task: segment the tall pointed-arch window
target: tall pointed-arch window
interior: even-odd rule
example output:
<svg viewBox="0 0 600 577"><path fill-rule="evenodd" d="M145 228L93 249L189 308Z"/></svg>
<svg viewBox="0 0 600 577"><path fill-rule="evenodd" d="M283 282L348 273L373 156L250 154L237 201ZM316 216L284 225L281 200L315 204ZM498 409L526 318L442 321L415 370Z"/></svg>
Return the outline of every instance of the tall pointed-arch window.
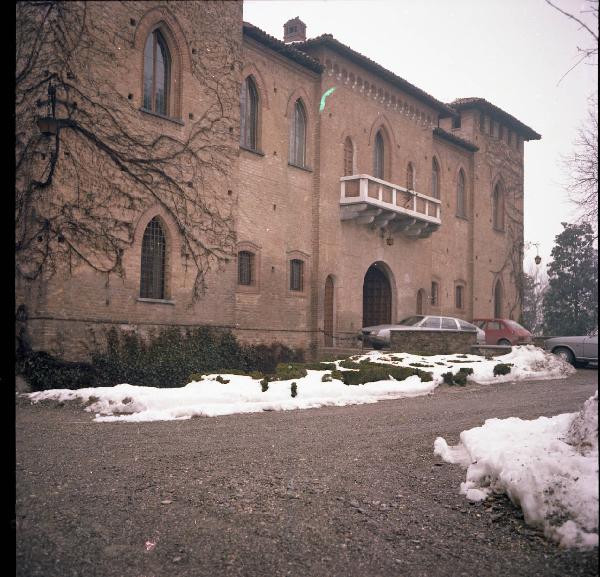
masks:
<svg viewBox="0 0 600 577"><path fill-rule="evenodd" d="M459 172L457 184L457 194L456 215L462 217L466 217L466 181L464 171L461 169Z"/></svg>
<svg viewBox="0 0 600 577"><path fill-rule="evenodd" d="M407 166L406 177L406 188L409 190L414 190L414 171L413 166L411 162L409 162Z"/></svg>
<svg viewBox="0 0 600 577"><path fill-rule="evenodd" d="M165 299L165 271L166 249L166 239L161 225L159 219L156 217L150 221L145 230L142 242L141 267L140 298Z"/></svg>
<svg viewBox="0 0 600 577"><path fill-rule="evenodd" d="M373 175L375 178L384 179L385 162L384 161L385 150L384 139L382 135L381 131L378 131L375 138L374 147Z"/></svg>
<svg viewBox="0 0 600 577"><path fill-rule="evenodd" d="M353 164L354 160L354 147L351 139L348 135L344 142L344 176L350 176L354 174L354 168Z"/></svg>
<svg viewBox="0 0 600 577"><path fill-rule="evenodd" d="M440 198L440 170L439 165L435 157L432 161L432 172L431 195L432 197L438 199Z"/></svg>
<svg viewBox="0 0 600 577"><path fill-rule="evenodd" d="M171 57L165 40L159 29L155 29L149 35L146 41L144 52L144 76L143 107L148 110L164 115L168 115L169 109L169 94L171 67Z"/></svg>
<svg viewBox="0 0 600 577"><path fill-rule="evenodd" d="M500 231L504 231L505 222L505 217L504 194L502 188L498 182L494 188L492 199L492 213L493 229Z"/></svg>
<svg viewBox="0 0 600 577"><path fill-rule="evenodd" d="M290 135L290 154L289 159L290 163L299 166L305 166L306 160L306 113L303 104L299 98L295 103Z"/></svg>
<svg viewBox="0 0 600 577"><path fill-rule="evenodd" d="M258 147L258 92L255 84L252 78L248 76L243 83L241 94L241 102L240 121L241 125L240 136L240 144L245 147L256 151Z"/></svg>
<svg viewBox="0 0 600 577"><path fill-rule="evenodd" d="M494 318L503 318L503 288L501 283L499 279L498 279L494 287Z"/></svg>

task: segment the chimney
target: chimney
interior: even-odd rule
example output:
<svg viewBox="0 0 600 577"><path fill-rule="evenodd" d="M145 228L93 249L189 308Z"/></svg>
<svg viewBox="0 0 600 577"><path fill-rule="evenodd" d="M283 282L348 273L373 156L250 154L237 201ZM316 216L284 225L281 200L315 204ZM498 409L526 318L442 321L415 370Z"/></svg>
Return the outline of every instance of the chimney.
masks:
<svg viewBox="0 0 600 577"><path fill-rule="evenodd" d="M306 39L306 25L298 18L300 17L296 17L284 23L284 43L299 42L304 42Z"/></svg>

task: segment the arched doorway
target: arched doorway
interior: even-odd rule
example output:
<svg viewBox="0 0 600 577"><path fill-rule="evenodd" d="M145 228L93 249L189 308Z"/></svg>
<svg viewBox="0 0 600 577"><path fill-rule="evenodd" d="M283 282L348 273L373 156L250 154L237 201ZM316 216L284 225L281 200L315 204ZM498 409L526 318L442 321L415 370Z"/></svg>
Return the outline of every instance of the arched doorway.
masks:
<svg viewBox="0 0 600 577"><path fill-rule="evenodd" d="M424 310L423 305L425 298L424 299L425 291L422 289L420 289L417 294L416 313L418 315L422 315L424 314Z"/></svg>
<svg viewBox="0 0 600 577"><path fill-rule="evenodd" d="M324 346L333 348L334 344L333 332L334 334L334 284L332 276L330 274L326 279L325 285L324 304Z"/></svg>
<svg viewBox="0 0 600 577"><path fill-rule="evenodd" d="M390 283L387 275L377 264L373 264L367 271L364 278L363 289L363 326L371 326L391 323L392 301L392 293Z"/></svg>
<svg viewBox="0 0 600 577"><path fill-rule="evenodd" d="M503 308L503 289L500 280L497 280L494 289L494 318L503 318L502 310Z"/></svg>

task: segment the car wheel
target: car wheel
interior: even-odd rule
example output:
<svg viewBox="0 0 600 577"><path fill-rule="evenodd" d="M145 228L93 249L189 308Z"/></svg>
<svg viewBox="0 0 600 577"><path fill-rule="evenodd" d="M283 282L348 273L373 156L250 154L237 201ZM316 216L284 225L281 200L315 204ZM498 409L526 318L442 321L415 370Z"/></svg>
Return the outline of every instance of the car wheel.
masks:
<svg viewBox="0 0 600 577"><path fill-rule="evenodd" d="M568 349L563 347L555 348L552 352L567 362L571 364L574 364L574 356L572 352Z"/></svg>
<svg viewBox="0 0 600 577"><path fill-rule="evenodd" d="M503 346L512 346L512 344L509 340L505 339L500 339L497 344Z"/></svg>

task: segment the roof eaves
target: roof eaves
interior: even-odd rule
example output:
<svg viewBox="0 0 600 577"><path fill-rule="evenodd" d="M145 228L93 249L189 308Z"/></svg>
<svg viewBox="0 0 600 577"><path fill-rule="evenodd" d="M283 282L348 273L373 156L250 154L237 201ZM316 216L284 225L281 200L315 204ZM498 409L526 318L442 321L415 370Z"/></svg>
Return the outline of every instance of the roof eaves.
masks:
<svg viewBox="0 0 600 577"><path fill-rule="evenodd" d="M322 35L297 44L296 48L300 50L307 48L325 45L335 50L342 55L350 59L398 87L404 91L442 112L447 116L456 116L456 111L448 105L436 99L432 96L365 56L357 52L351 48L335 39L331 34L324 34Z"/></svg>
<svg viewBox="0 0 600 577"><path fill-rule="evenodd" d="M247 22L243 22L243 33L280 54L317 73L321 73L324 68L320 63L302 51L271 36L262 30L252 24Z"/></svg>
<svg viewBox="0 0 600 577"><path fill-rule="evenodd" d="M454 101L448 105L457 111L474 108L490 113L500 118L509 125L521 134L528 140L540 140L542 136L513 116L483 98L473 97L455 99Z"/></svg>

